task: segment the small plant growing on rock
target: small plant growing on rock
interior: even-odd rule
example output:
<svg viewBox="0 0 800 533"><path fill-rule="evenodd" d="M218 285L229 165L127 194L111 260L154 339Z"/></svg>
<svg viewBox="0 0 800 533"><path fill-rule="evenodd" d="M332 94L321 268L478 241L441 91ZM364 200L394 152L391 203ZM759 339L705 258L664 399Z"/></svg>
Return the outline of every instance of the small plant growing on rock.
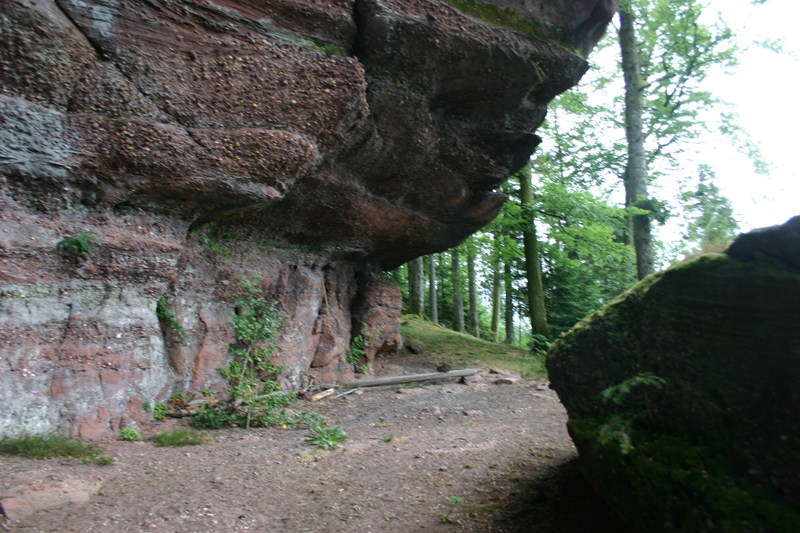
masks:
<svg viewBox="0 0 800 533"><path fill-rule="evenodd" d="M242 286L242 294L235 301L237 313L231 319L237 342L229 346L229 352L234 358L228 367L218 371L230 384L230 393L237 411L244 415L244 424L247 429L255 422L261 425L267 425L276 418L280 410L297 400L296 393L282 390L276 378L285 370L271 362L276 346L276 340L286 320L286 316L278 310L276 301L268 304L254 281L245 279Z"/></svg>
<svg viewBox="0 0 800 533"><path fill-rule="evenodd" d="M268 304L254 280L244 279L240 296L235 300L236 312L231 319L237 342L229 346L229 352L233 359L227 367L218 371L228 381L231 400L228 404L202 407L195 415L192 424L196 428L216 429L228 426L239 426L243 427L260 426L290 428L307 427L315 440L333 447L346 437L342 429L327 428L324 419L319 415L302 411L296 413L285 409L299 400L295 391L282 390L277 378L285 369L274 364L271 359L276 348L276 340L286 320L286 316L278 310L276 301ZM212 397L213 391L204 391L204 396Z"/></svg>
<svg viewBox="0 0 800 533"><path fill-rule="evenodd" d="M651 400L648 394L648 389L663 389L666 384L664 379L649 372L635 375L615 385L610 386L600 392L600 397L603 402L621 407L627 403L628 407L622 412L612 416L598 428L598 440L604 445L613 442L617 442L621 454L626 455L633 451L632 436L633 425L638 420L644 419L652 420ZM634 390L642 390L638 402L632 402L631 398Z"/></svg>
<svg viewBox="0 0 800 533"><path fill-rule="evenodd" d="M129 427L121 430L120 435L122 440L129 441L136 441L141 440L141 435L137 429L133 427Z"/></svg>
<svg viewBox="0 0 800 533"><path fill-rule="evenodd" d="M154 418L157 422L166 419L168 411L168 406L164 403L158 403L154 406L153 413Z"/></svg>
<svg viewBox="0 0 800 533"><path fill-rule="evenodd" d="M162 297L156 302L156 315L161 325L165 332L171 332L180 343L185 343L188 339L188 337L185 330L178 320L177 316L170 308L168 300Z"/></svg>
<svg viewBox="0 0 800 533"><path fill-rule="evenodd" d="M78 259L83 258L91 253L93 246L100 242L97 235L90 231L82 231L72 236L67 236L62 239L56 244L56 248L62 255Z"/></svg>
<svg viewBox="0 0 800 533"><path fill-rule="evenodd" d="M356 373L363 374L369 372L370 368L368 363L362 363L367 354L366 350L373 341L381 335L381 328L376 328L373 332L365 334L368 328L366 324L362 322L361 330L356 336L352 338L349 349L346 353L346 361L353 366Z"/></svg>

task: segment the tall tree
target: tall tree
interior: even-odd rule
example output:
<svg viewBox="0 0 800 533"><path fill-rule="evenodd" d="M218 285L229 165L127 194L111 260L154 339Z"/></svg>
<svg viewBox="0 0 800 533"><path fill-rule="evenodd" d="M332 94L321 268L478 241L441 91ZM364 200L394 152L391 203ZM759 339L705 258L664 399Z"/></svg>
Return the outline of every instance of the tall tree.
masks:
<svg viewBox="0 0 800 533"><path fill-rule="evenodd" d="M430 308L429 317L434 324L439 324L438 311L438 301L436 277L436 261L435 254L430 254L428 257L428 282L429 304Z"/></svg>
<svg viewBox="0 0 800 533"><path fill-rule="evenodd" d="M548 336L548 329L545 308L541 269L541 263L534 211L535 207L530 167L526 166L517 175L520 185L520 201L524 218L523 234L529 315L533 334Z"/></svg>
<svg viewBox="0 0 800 533"><path fill-rule="evenodd" d="M476 272L476 252L474 246L468 246L467 253L468 288L469 306L469 332L476 337L480 337L480 325L478 307L477 277Z"/></svg>
<svg viewBox="0 0 800 533"><path fill-rule="evenodd" d="M409 304L408 309L409 313L419 315L423 314L424 306L424 285L423 280L424 276L423 269L423 260L421 256L409 262L409 279L408 283L409 289Z"/></svg>
<svg viewBox="0 0 800 533"><path fill-rule="evenodd" d="M492 243L492 252L490 264L491 265L490 274L492 281L491 299L492 313L491 324L490 329L493 342L499 341L499 329L501 306L501 290L503 277L500 267L500 253L499 246L500 240L497 234L493 234Z"/></svg>
<svg viewBox="0 0 800 533"><path fill-rule="evenodd" d="M513 293L513 275L510 263L505 261L504 268L505 300L505 310L504 314L505 324L505 342L509 344L513 344L517 341L515 339Z"/></svg>
<svg viewBox="0 0 800 533"><path fill-rule="evenodd" d="M729 200L721 194L719 189L714 182L716 174L706 165L701 165L698 170L699 178L697 186L694 190L683 193L682 198L685 207L689 215L689 219L684 239L688 243L693 244L699 252L720 251L729 245L736 236L738 229L738 224L733 214L733 210Z"/></svg>
<svg viewBox="0 0 800 533"><path fill-rule="evenodd" d="M451 248L451 271L453 298L453 325L456 330L460 332L465 332L464 312L463 307L462 276L461 270L460 255L458 247Z"/></svg>
<svg viewBox="0 0 800 533"><path fill-rule="evenodd" d="M619 5L619 42L622 60L622 69L625 87L625 105L624 109L625 127L625 135L627 142L627 161L624 174L625 196L626 207L632 212L630 216L630 236L635 250L637 262L637 277L641 279L654 272L655 266L650 216L648 206L648 187L647 160L643 127L643 88L641 78L641 66L636 32L635 15L631 0L622 0Z"/></svg>

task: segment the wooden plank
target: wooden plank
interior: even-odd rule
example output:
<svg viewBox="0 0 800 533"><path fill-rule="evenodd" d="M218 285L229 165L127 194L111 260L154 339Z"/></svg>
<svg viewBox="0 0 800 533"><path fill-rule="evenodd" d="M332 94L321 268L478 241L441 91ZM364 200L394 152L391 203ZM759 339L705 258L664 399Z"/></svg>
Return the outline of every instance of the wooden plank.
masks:
<svg viewBox="0 0 800 533"><path fill-rule="evenodd" d="M390 376L357 380L346 383L343 386L347 388L354 387L368 387L375 386L399 384L422 381L447 379L448 378L469 376L479 373L480 369L463 369L446 372L437 372L418 374L394 376Z"/></svg>
<svg viewBox="0 0 800 533"><path fill-rule="evenodd" d="M310 400L314 402L318 401L333 395L336 391L333 387L322 392L316 394L312 396Z"/></svg>

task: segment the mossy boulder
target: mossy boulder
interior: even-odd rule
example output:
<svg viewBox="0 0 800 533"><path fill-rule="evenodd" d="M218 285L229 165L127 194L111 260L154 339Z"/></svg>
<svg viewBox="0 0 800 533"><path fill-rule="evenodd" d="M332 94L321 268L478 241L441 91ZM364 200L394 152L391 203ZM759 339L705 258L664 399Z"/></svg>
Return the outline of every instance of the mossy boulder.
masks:
<svg viewBox="0 0 800 533"><path fill-rule="evenodd" d="M640 531L800 531L800 291L800 216L785 224L740 236L726 254L705 255L646 279L605 308L584 320L554 344L547 361L551 381L569 412L569 430L581 456L583 469L598 491L624 520Z"/></svg>

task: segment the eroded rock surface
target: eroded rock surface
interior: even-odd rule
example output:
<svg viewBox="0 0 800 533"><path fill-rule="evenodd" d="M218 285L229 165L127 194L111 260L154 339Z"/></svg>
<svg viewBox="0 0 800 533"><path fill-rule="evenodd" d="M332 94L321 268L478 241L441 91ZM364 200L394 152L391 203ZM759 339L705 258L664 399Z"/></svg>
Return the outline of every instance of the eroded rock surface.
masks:
<svg viewBox="0 0 800 533"><path fill-rule="evenodd" d="M452 246L495 217L505 197L494 188L524 163L538 140L534 133L551 98L575 83L587 66L583 57L599 37L615 6L607 0L502 0L500 12L529 22L527 34L482 20L435 0L311 0L184 2L2 0L0 18L0 173L2 332L0 434L69 428L90 438L148 416L140 407L179 391L221 387L216 371L227 359L233 297L243 277L258 275L267 297L276 298L291 321L279 340L279 359L292 369L283 379L290 386L335 379L353 371L343 358L353 333L365 326L382 333L369 348L369 358L398 346L399 293L380 280L380 271L416 256ZM56 249L58 241L81 232L97 235L89 254L67 257ZM157 300L166 301L186 334L186 341L155 315Z"/></svg>
<svg viewBox="0 0 800 533"><path fill-rule="evenodd" d="M800 373L800 239L800 216L785 224L739 236L726 254L707 255L646 279L614 303L582 322L555 344L548 358L549 377L569 413L569 429L589 478L622 517L642 531L796 531L800 526Z"/></svg>

